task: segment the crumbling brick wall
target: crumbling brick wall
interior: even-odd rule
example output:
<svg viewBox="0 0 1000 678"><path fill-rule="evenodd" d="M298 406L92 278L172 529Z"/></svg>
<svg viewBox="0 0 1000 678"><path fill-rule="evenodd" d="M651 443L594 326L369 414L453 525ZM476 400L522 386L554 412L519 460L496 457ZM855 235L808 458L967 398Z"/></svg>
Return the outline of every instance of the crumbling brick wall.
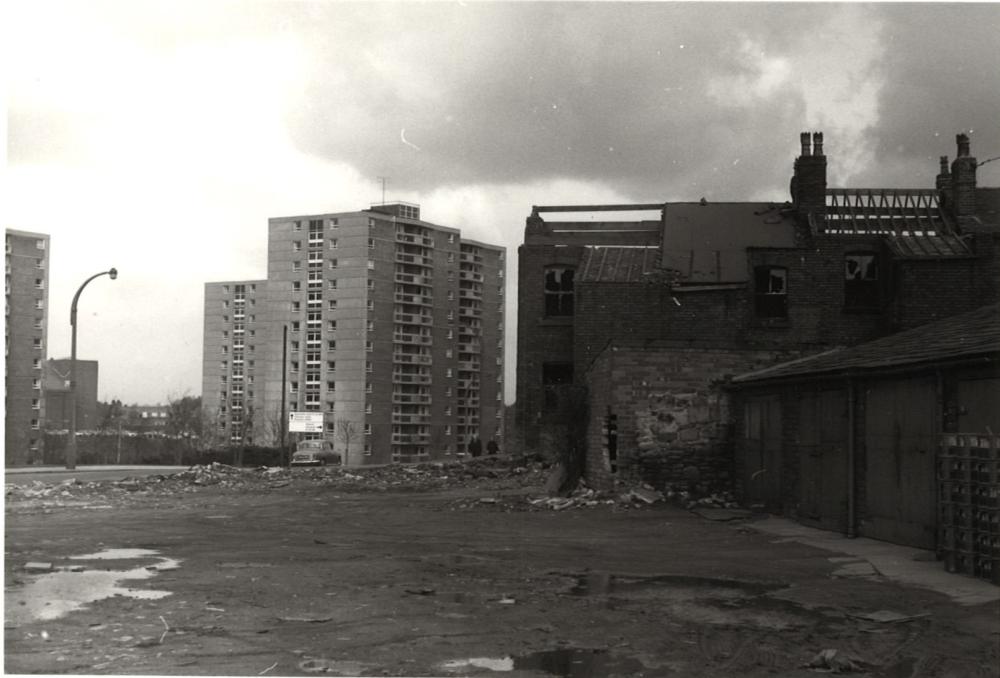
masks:
<svg viewBox="0 0 1000 678"><path fill-rule="evenodd" d="M610 346L597 357L587 375L591 402L586 471L585 477L594 487L611 488L616 477L628 481L645 481L660 489L667 484L684 482L686 467L697 467L702 482L717 489L731 489L733 481L732 434L728 395L722 387L728 377L796 357L794 352L774 350L743 350L723 348L694 348L655 342L642 345ZM609 413L617 416L617 466L611 469L605 423Z"/></svg>

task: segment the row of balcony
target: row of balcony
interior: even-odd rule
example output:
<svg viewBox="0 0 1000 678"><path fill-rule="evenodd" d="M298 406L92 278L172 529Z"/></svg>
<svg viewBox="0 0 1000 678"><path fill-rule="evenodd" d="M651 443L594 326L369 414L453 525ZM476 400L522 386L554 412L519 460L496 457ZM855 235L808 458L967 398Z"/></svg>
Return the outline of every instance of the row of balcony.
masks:
<svg viewBox="0 0 1000 678"><path fill-rule="evenodd" d="M394 300L397 303L429 306L433 306L433 298L428 295L420 295L400 293L395 293Z"/></svg>
<svg viewBox="0 0 1000 678"><path fill-rule="evenodd" d="M431 336L427 336L408 333L394 332L393 337L393 342L395 343L415 345L422 345L427 346L432 345L433 341Z"/></svg>

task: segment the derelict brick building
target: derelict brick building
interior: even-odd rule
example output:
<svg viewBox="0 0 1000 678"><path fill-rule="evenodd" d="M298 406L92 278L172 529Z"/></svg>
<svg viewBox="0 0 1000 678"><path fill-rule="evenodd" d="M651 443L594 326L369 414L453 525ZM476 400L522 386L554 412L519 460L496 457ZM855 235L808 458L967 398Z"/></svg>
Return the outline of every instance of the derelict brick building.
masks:
<svg viewBox="0 0 1000 678"><path fill-rule="evenodd" d="M563 433L568 417L586 415L586 476L591 483L606 486L615 475L638 475L657 484L680 479L686 466L698 467L704 480L733 485L732 418L723 384L735 375L838 346L853 345L973 309L998 299L997 216L987 208L999 191L976 187L976 164L965 135L958 136L958 156L950 166L943 157L935 186L919 189L829 189L822 134L802 134L788 203L707 202L625 205L535 207L526 222L524 243L519 250L517 432L526 451L544 451ZM628 222L546 221L546 213L646 211L650 219ZM583 386L588 390L583 413L579 405L565 406Z"/></svg>

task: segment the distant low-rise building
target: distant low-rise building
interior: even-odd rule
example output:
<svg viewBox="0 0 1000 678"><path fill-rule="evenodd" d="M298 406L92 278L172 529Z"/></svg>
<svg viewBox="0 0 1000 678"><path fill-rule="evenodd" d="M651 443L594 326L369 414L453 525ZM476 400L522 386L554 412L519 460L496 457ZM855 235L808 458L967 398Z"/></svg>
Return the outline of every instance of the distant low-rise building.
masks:
<svg viewBox="0 0 1000 678"><path fill-rule="evenodd" d="M70 395L69 383L70 379L70 359L48 359L44 365L45 429L50 430L68 430L71 424ZM77 431L94 430L99 426L97 402L99 368L97 360L76 360L76 406L77 414L76 427Z"/></svg>

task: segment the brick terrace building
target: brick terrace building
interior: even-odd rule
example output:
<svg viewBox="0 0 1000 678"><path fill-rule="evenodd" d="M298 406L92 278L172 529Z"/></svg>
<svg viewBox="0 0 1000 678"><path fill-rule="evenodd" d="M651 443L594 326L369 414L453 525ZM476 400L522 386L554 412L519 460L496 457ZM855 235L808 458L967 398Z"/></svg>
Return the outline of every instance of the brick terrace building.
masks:
<svg viewBox="0 0 1000 678"><path fill-rule="evenodd" d="M839 345L853 345L981 306L997 299L997 189L978 189L967 137L958 136L958 156L950 168L944 157L934 189L828 189L822 134L803 134L792 180L790 203L677 203L632 205L535 207L527 220L524 245L520 246L517 411L519 434L527 451L542 449L550 432L566 424L562 405L572 386L589 388L586 473L592 483L607 484L615 473L631 473L659 483L682 479L685 467L695 466L706 480L732 484L732 440L727 396L719 386L730 376ZM650 220L621 222L547 222L542 214L576 212L606 213L620 210L650 212ZM618 428L614 437L606 433L609 422Z"/></svg>
<svg viewBox="0 0 1000 678"><path fill-rule="evenodd" d="M42 427L44 419L43 368L47 342L47 324L49 235L6 229L5 280L5 461L8 466L21 465L40 456L43 442Z"/></svg>
<svg viewBox="0 0 1000 678"><path fill-rule="evenodd" d="M258 300L256 357L253 375L246 364L245 380L255 379L255 429L280 417L283 383L287 386L285 410L323 412L325 436L345 448L337 424L354 428L346 463L353 465L445 458L463 452L472 438L503 440L503 325L505 249L461 238L459 230L422 221L417 205L393 203L355 212L273 218L269 220L268 279L251 283L211 283L206 286L204 397L219 425L237 442L232 416L233 394L224 387L236 376L223 353L235 350L224 335L232 321L221 318L226 290L219 286L255 285ZM283 332L287 327L287 361L282 370ZM251 397L249 382L245 397L243 407Z"/></svg>

